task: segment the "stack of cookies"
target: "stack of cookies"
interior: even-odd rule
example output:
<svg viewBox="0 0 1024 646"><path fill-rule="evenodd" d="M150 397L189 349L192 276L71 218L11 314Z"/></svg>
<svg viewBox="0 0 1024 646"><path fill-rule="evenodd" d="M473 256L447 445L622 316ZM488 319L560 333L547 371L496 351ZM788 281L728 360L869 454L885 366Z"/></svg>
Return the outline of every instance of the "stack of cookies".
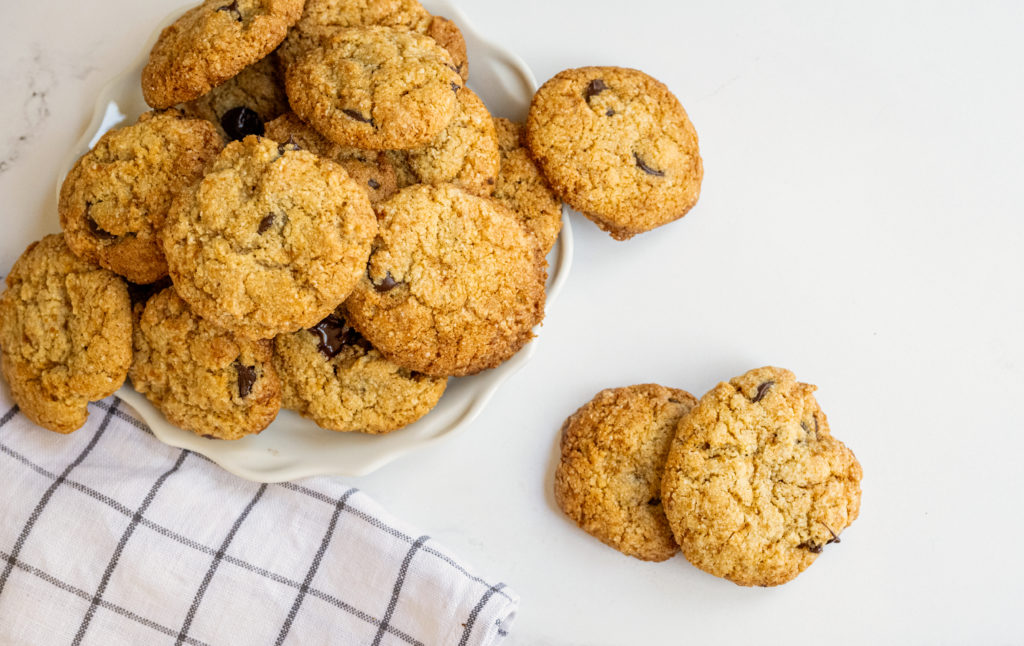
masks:
<svg viewBox="0 0 1024 646"><path fill-rule="evenodd" d="M30 246L12 269L0 305L2 366L16 400L28 416L46 428L69 433L85 423L87 403L113 393L127 377L172 423L206 437L235 440L266 428L283 405L329 430L386 433L415 422L439 401L449 377L469 375L500 365L523 347L544 317L546 255L559 235L563 198L620 240L684 216L698 198L702 169L695 132L678 100L660 83L639 71L616 68L584 68L560 73L536 93L526 124L495 118L466 83L470 69L462 33L452 21L431 14L415 0L205 0L161 32L141 75L141 88L152 111L101 138L65 177L58 204L62 232Z"/></svg>
<svg viewBox="0 0 1024 646"><path fill-rule="evenodd" d="M560 461L556 469L554 491L557 504L578 526L613 548L642 560L665 561L681 550L686 559L703 570L745 586L774 586L790 581L814 561L826 545L839 542L839 534L857 518L860 506L862 469L853 453L831 434L826 416L813 396L814 386L798 382L789 370L765 366L717 386L698 400L686 391L650 384L604 390L568 418L562 428Z"/></svg>

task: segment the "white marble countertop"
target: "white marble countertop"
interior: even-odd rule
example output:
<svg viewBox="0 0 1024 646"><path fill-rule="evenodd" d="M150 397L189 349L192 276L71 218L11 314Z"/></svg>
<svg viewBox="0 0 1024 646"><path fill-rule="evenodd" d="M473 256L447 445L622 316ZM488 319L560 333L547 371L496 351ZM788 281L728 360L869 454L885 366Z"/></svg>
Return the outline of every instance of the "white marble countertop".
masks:
<svg viewBox="0 0 1024 646"><path fill-rule="evenodd" d="M1019 411L1024 385L1024 216L1024 157L1022 9L1019 3L960 4L787 2L750 8L746 3L582 0L461 1L479 30L521 54L541 82L563 68L602 63L639 67L666 82L684 103L701 136L706 175L701 203L682 221L624 244L615 242L575 215L576 259L567 288L546 319L536 358L507 384L469 430L354 482L400 517L415 523L471 562L514 587L524 598L510 644L609 645L700 643L1020 643L1018 614L1024 594L1024 551L1015 546L1024 530L1019 497L1024 487L1024 423ZM620 556L577 529L555 508L550 491L559 424L602 387L654 381L702 393L717 382L763 364L784 365L814 384L835 434L857 452L865 471L862 517L797 581L775 589L744 589L703 574L679 557L659 565ZM4 273L28 242L58 228L53 199L57 165L84 129L101 84L134 60L153 27L182 0L78 2L0 4L0 190L4 231L1 263Z"/></svg>

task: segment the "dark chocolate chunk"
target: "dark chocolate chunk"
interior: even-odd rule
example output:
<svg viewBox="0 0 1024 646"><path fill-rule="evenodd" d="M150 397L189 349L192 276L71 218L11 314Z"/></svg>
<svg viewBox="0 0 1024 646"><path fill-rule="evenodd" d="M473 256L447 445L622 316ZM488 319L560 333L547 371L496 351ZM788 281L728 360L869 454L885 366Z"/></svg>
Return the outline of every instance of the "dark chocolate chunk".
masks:
<svg viewBox="0 0 1024 646"><path fill-rule="evenodd" d="M372 126L374 125L372 117L366 117L361 113L355 110L348 109L344 109L343 113L353 119L361 122L370 124Z"/></svg>
<svg viewBox="0 0 1024 646"><path fill-rule="evenodd" d="M379 189L381 185L380 184L379 182L372 178L368 180L368 184L371 188L375 190Z"/></svg>
<svg viewBox="0 0 1024 646"><path fill-rule="evenodd" d="M93 204L92 202L87 201L85 210L86 212L86 223L91 233L96 237L102 240L113 240L117 238L117 236L101 228L95 220L91 217L90 211Z"/></svg>
<svg viewBox="0 0 1024 646"><path fill-rule="evenodd" d="M614 109L610 108L608 108L605 115L610 117L615 115L616 113Z"/></svg>
<svg viewBox="0 0 1024 646"><path fill-rule="evenodd" d="M812 553L818 554L823 551L823 546L812 542L806 542L798 545L797 548L800 549L805 549Z"/></svg>
<svg viewBox="0 0 1024 646"><path fill-rule="evenodd" d="M646 503L651 506L655 506L660 505L662 501L660 497L653 497Z"/></svg>
<svg viewBox="0 0 1024 646"><path fill-rule="evenodd" d="M287 141L279 144L278 149L278 153L283 156L285 152L290 150L293 151L301 150L301 148L294 139L293 135L289 134L289 137Z"/></svg>
<svg viewBox="0 0 1024 646"><path fill-rule="evenodd" d="M331 314L308 331L318 339L318 349L327 359L331 359L338 355L345 346L354 345L367 350L372 348L368 341L340 316L336 314Z"/></svg>
<svg viewBox="0 0 1024 646"><path fill-rule="evenodd" d="M258 234L262 234L269 230L273 225L275 221L275 214L271 213L264 217L260 222L258 226Z"/></svg>
<svg viewBox="0 0 1024 646"><path fill-rule="evenodd" d="M834 531L826 525L822 524L829 532L831 534L832 538L828 540L825 544L840 543L841 541L838 535L836 535Z"/></svg>
<svg viewBox="0 0 1024 646"><path fill-rule="evenodd" d="M635 160L638 167L646 173L652 175L659 177L663 177L665 175L664 171L657 170L647 165L638 153L634 153Z"/></svg>
<svg viewBox="0 0 1024 646"><path fill-rule="evenodd" d="M234 13L237 22L243 22L243 17L238 7L238 0L234 0L228 5L222 6L217 9L217 11L231 12Z"/></svg>
<svg viewBox="0 0 1024 646"><path fill-rule="evenodd" d="M774 381L767 381L760 384L755 395L752 399L752 403L757 403L761 401L766 395L768 391L775 383Z"/></svg>
<svg viewBox="0 0 1024 646"><path fill-rule="evenodd" d="M462 87L452 81L450 85L453 91L453 92L457 93L461 88Z"/></svg>
<svg viewBox="0 0 1024 646"><path fill-rule="evenodd" d="M379 284L374 282L374 287L377 292L384 293L390 291L398 285L398 282L391 276L390 272L387 272L383 280Z"/></svg>
<svg viewBox="0 0 1024 646"><path fill-rule="evenodd" d="M247 107L242 106L230 109L223 114L220 122L223 129L231 141L241 140L250 135L264 136L265 130L264 122L255 111Z"/></svg>
<svg viewBox="0 0 1024 646"><path fill-rule="evenodd" d="M602 79L595 79L590 81L584 92L584 99L588 102L594 96L608 89L608 87Z"/></svg>
<svg viewBox="0 0 1024 646"><path fill-rule="evenodd" d="M240 397L245 398L250 394L253 386L257 380L257 374L255 366L245 366L236 360L235 365L237 373L237 383Z"/></svg>

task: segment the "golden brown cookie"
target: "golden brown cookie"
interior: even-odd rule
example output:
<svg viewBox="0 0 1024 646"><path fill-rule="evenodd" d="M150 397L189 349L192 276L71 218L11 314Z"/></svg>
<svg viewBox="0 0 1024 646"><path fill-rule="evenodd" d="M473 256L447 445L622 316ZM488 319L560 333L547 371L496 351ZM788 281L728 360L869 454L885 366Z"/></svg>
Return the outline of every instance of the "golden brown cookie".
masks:
<svg viewBox="0 0 1024 646"><path fill-rule="evenodd" d="M418 185L401 190L394 198L376 206L380 227L367 270L345 305L349 321L388 359L411 370L438 377L469 375L498 365L515 353L533 337L532 328L542 321L545 295L546 264L533 238L507 209L490 200L472 195L450 185Z"/></svg>
<svg viewBox="0 0 1024 646"><path fill-rule="evenodd" d="M0 297L0 364L14 400L25 415L35 423L54 431L68 433L80 428L87 419L87 403L112 395L124 381L131 359L132 322L128 292L123 280L111 272L75 256L58 233L31 244L15 263L6 279L6 289Z"/></svg>
<svg viewBox="0 0 1024 646"><path fill-rule="evenodd" d="M365 190L355 184L340 166L294 146L254 136L227 145L202 181L178 195L160 234L172 279L179 294L198 315L223 328L248 338L267 338L315 325L340 304L363 274L377 224Z"/></svg>
<svg viewBox="0 0 1024 646"><path fill-rule="evenodd" d="M687 392L654 384L645 384L621 388L603 390L566 420L562 427L561 458L556 469L554 491L556 500L561 509L584 530L608 545L630 556L649 561L664 561L679 551L662 506L661 485L664 466L679 420L693 408L697 400Z"/></svg>
<svg viewBox="0 0 1024 646"><path fill-rule="evenodd" d="M667 516L685 557L698 568L741 585L775 586L791 580L811 564L826 545L839 542L839 534L857 518L860 506L862 469L852 452L830 434L827 420L813 396L815 386L797 382L789 370L764 367L719 385L702 397L692 412L680 423L665 468L662 497Z"/></svg>
<svg viewBox="0 0 1024 646"><path fill-rule="evenodd" d="M183 112L190 117L205 119L215 124L220 135L227 141L240 140L251 134L264 136L266 123L289 111L289 107L284 87L284 80L276 54L272 51L270 55L247 67L238 74L199 98L182 105Z"/></svg>
<svg viewBox="0 0 1024 646"><path fill-rule="evenodd" d="M207 0L200 5L188 11L161 33L142 72L142 87L145 101L154 108L165 108L196 99L271 53L285 38L288 28L298 20L305 0Z"/></svg>
<svg viewBox="0 0 1024 646"><path fill-rule="evenodd" d="M563 71L544 84L533 98L527 123L527 143L537 163L559 196L617 239L623 240L683 217L698 200L703 173L697 135L683 107L665 85L638 70L613 67L586 67Z"/></svg>
<svg viewBox="0 0 1024 646"><path fill-rule="evenodd" d="M167 274L167 266L157 235L176 194L201 178L206 167L220 151L223 145L213 126L206 121L185 118L176 110L144 113L135 124L106 133L89 152L79 159L65 179L61 188L58 209L67 244L75 254L124 276L132 282L143 284L155 281Z"/></svg>
<svg viewBox="0 0 1024 646"><path fill-rule="evenodd" d="M430 15L417 0L307 0L303 15L290 32L282 48L282 56L286 67L310 49L316 46L339 29L378 26L426 35L432 38L452 56L454 66L464 80L468 78L468 63L465 40L457 26L448 19Z"/></svg>
<svg viewBox="0 0 1024 646"><path fill-rule="evenodd" d="M404 187L415 183L432 184L450 183L476 195L487 197L493 193L501 162L495 125L485 105L473 91L464 87L457 92L458 108L455 116L440 134L425 147L393 152L392 159L399 158L396 167L400 169Z"/></svg>
<svg viewBox="0 0 1024 646"><path fill-rule="evenodd" d="M135 305L137 322L134 331L134 356L130 373L133 386L161 411L173 425L200 435L226 440L238 439L261 431L275 419L281 404L280 383L272 361L272 342L268 340L251 341L219 328L195 315L171 286L152 297L144 304Z"/></svg>
<svg viewBox="0 0 1024 646"><path fill-rule="evenodd" d="M385 152L358 149L340 145L325 138L293 113L289 112L272 121L266 125L266 137L281 143L291 142L306 150L337 163L348 172L353 181L366 190L372 203L376 203L390 198L397 190L396 171Z"/></svg>
<svg viewBox="0 0 1024 646"><path fill-rule="evenodd" d="M312 328L280 336L275 339L275 364L282 379L284 407L297 411L323 428L339 431L355 431L377 434L397 430L421 418L435 406L445 390L447 379L432 377L403 368L387 360L344 320L340 311L329 316Z"/></svg>
<svg viewBox="0 0 1024 646"><path fill-rule="evenodd" d="M493 194L494 199L511 209L536 237L545 254L551 250L560 232L562 223L562 203L553 192L534 162L523 142L525 129L523 125L503 118L495 118L494 122L497 130L501 163Z"/></svg>
<svg viewBox="0 0 1024 646"><path fill-rule="evenodd" d="M383 27L340 29L288 66L286 74L287 94L294 112L328 138L343 145L375 150L404 149L422 147L432 141L454 118L458 104L456 94L462 85L462 78L453 70L451 56L430 38L415 33L397 31Z"/></svg>

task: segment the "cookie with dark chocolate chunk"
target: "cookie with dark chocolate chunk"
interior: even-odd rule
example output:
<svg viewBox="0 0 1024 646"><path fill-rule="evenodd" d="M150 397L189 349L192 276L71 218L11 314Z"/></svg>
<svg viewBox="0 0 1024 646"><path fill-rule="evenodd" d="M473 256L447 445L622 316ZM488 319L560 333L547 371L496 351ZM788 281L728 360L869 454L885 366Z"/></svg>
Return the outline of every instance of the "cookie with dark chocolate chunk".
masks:
<svg viewBox="0 0 1024 646"><path fill-rule="evenodd" d="M827 419L813 396L815 386L798 382L791 371L765 366L714 387L679 424L665 467L661 496L670 525L685 557L697 567L743 586L772 586L788 582L813 563L826 545L839 542L839 535L859 516L862 469L853 452L831 435Z"/></svg>
<svg viewBox="0 0 1024 646"><path fill-rule="evenodd" d="M268 340L247 340L215 326L195 314L170 286L135 308L134 351L130 376L133 386L161 411L172 424L206 437L229 440L260 432L275 419L281 403L281 387L272 359L272 342Z"/></svg>
<svg viewBox="0 0 1024 646"><path fill-rule="evenodd" d="M560 197L620 241L683 217L698 201L703 172L696 131L678 99L659 81L637 70L614 67L587 67L563 71L544 84L533 98L527 123L527 144L542 171Z"/></svg>

